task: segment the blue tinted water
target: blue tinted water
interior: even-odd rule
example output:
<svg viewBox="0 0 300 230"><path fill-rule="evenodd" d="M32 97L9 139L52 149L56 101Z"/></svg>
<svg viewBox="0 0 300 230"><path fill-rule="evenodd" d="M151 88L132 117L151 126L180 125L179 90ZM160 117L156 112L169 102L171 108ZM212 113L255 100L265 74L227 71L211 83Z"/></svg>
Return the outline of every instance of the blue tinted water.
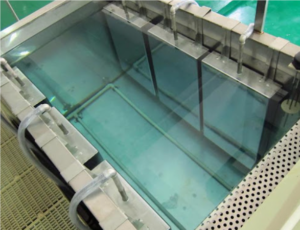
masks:
<svg viewBox="0 0 300 230"><path fill-rule="evenodd" d="M185 92L198 94L198 85L195 67L196 63L189 65L191 60L187 58L183 63L175 61L177 53L164 45L156 54L158 58L154 61L159 78L160 95L156 95L152 87L151 73L145 53L143 36L139 31L135 31L135 39L110 39L113 34L106 26L104 15L98 12L72 27L56 38L17 63L17 65L44 94L52 105L59 109L86 138L97 148L103 157L109 161L174 229L195 229L203 220L230 192L243 178L253 165L243 166L228 154L215 142L204 136L198 125L186 118L191 114L179 112L188 108L197 112L195 117L200 116L198 96L189 102L188 96ZM222 111L213 111L207 110L208 116L212 113L219 113L229 117L232 108L221 107L217 100L213 98L214 107L209 108ZM127 52L129 56L121 57L120 46L114 46L114 42L119 43L126 40L125 46L138 48L133 52ZM172 102L171 106L161 97L163 89L168 96L168 100ZM135 59L124 62L121 61L134 55ZM248 113L247 108L241 108L241 113ZM249 148L257 149L251 143L247 143ZM218 125L223 126L222 121L218 120ZM211 116L212 123L216 117ZM164 59L170 54L170 59ZM137 60L139 64L131 63ZM114 21L117 27L119 22ZM177 67L181 68L178 72Z"/></svg>

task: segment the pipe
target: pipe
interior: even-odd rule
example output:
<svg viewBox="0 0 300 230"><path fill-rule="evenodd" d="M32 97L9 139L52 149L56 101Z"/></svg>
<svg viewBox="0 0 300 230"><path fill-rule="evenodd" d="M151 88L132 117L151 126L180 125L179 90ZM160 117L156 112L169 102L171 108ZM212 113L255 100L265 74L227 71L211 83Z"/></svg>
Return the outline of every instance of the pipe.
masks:
<svg viewBox="0 0 300 230"><path fill-rule="evenodd" d="M189 4L190 6L190 4L194 4L198 6L198 3L194 0L184 0L172 6L170 10L171 16L172 27L174 36L174 40L177 41L178 39L177 29L176 22L176 12L181 6Z"/></svg>
<svg viewBox="0 0 300 230"><path fill-rule="evenodd" d="M29 149L33 151L35 153L41 158L45 161L47 161L47 160L44 156L40 149L35 146L32 142L27 139L26 138L26 143ZM15 128L1 113L1 121L16 137L18 132L17 128ZM65 186L65 189L68 190L70 189Z"/></svg>
<svg viewBox="0 0 300 230"><path fill-rule="evenodd" d="M20 20L13 8L9 2L9 0L5 0L6 3L10 9L16 20L19 21Z"/></svg>
<svg viewBox="0 0 300 230"><path fill-rule="evenodd" d="M240 42L239 47L238 60L238 64L237 73L239 74L243 73L242 72L243 56L244 46L246 42L247 39L253 34L254 30L254 23L251 23L246 30L240 37L239 42Z"/></svg>
<svg viewBox="0 0 300 230"><path fill-rule="evenodd" d="M51 108L50 106L46 104L42 104L36 108L26 116L24 120L20 123L18 131L17 136L19 143L21 149L26 158L30 160L32 164L48 177L54 181L59 187L65 187L65 185L50 171L32 154L26 142L25 132L27 128L31 123L33 121L39 116L44 113L50 110Z"/></svg>
<svg viewBox="0 0 300 230"><path fill-rule="evenodd" d="M101 174L99 175L95 178L88 184L80 190L76 192L72 199L70 203L69 210L69 217L71 221L77 229L82 230L90 230L90 228L82 223L78 217L77 212L77 208L80 202L85 199L94 192L103 184L111 178L114 180L115 184L119 191L123 201L127 201L128 197L123 186L122 185L115 170L111 169L108 169Z"/></svg>
<svg viewBox="0 0 300 230"><path fill-rule="evenodd" d="M9 76L13 78L19 83L22 88L25 84L19 77L11 67L6 60L7 59L1 58L0 60L1 60L0 62L2 67L4 67L4 69L8 72Z"/></svg>

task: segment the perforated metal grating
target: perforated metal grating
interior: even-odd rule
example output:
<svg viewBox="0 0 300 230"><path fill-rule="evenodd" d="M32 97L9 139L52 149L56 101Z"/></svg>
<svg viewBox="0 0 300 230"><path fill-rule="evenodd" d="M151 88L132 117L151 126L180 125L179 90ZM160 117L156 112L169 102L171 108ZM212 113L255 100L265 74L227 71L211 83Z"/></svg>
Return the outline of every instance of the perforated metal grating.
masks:
<svg viewBox="0 0 300 230"><path fill-rule="evenodd" d="M5 128L1 127L1 229L5 230L18 229L75 229L72 225L68 217L68 207L69 203L53 182L51 182L45 177L24 158L16 138L14 135Z"/></svg>
<svg viewBox="0 0 300 230"><path fill-rule="evenodd" d="M243 225L263 202L266 198L296 163L300 157L300 120L276 145L245 178L219 206L213 211L209 217L205 219L201 225L196 230L215 230L213 229L235 230L240 229Z"/></svg>

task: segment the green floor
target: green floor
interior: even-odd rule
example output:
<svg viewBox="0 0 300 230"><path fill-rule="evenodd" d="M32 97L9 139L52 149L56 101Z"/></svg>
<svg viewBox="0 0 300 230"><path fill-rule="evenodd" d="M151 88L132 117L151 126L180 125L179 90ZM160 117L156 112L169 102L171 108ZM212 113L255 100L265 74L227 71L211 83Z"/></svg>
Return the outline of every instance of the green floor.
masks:
<svg viewBox="0 0 300 230"><path fill-rule="evenodd" d="M9 1L11 5L14 9L19 19L21 19L36 11L37 10L51 2L52 1L45 0L43 1ZM1 30L2 30L6 28L16 22L16 19L8 6L5 1L0 1L1 15Z"/></svg>

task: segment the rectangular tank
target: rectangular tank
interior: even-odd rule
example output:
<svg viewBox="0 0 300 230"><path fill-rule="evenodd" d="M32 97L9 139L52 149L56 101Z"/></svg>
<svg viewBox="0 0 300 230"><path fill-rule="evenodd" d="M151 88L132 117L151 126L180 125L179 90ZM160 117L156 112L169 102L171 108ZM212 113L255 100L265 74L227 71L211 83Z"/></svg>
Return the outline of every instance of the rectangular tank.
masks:
<svg viewBox="0 0 300 230"><path fill-rule="evenodd" d="M172 32L161 23L153 21L128 8L129 17L127 17L121 5L95 2L87 2L79 9L6 52L4 56L12 65L17 67L46 95L46 102L57 108L94 146L105 160L109 162L173 229L195 229L240 182L274 142L272 126L276 123L274 117L285 92L275 83L263 80L261 75L244 67L243 75L236 76L236 61L223 59L220 55L181 35L174 41ZM14 39L12 34L7 40Z"/></svg>

